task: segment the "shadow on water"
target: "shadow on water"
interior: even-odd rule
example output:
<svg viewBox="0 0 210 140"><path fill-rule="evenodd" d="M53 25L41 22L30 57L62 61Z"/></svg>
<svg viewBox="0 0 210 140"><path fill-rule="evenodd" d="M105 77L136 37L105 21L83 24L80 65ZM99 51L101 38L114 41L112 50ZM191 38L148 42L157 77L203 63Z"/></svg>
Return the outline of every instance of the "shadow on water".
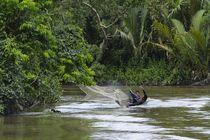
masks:
<svg viewBox="0 0 210 140"><path fill-rule="evenodd" d="M28 116L12 116L1 118L0 119L0 139L3 140L32 140L36 139L43 140L51 140L55 139L69 140L69 138L74 139L79 139L84 140L88 139L90 133L89 122L85 120L78 119L72 118L62 118L59 116L41 116L35 117L26 115Z"/></svg>
<svg viewBox="0 0 210 140"><path fill-rule="evenodd" d="M64 87L68 90L68 94L62 97L62 102L56 105L54 108L62 113L50 113L49 108L42 112L26 112L19 115L0 118L0 136L1 140L29 140L42 139L46 140L59 139L66 140L64 139L81 140L91 139L96 140L121 140L162 139L208 139L210 134L210 87L146 87L149 97L148 103L137 107L132 107L128 108L119 106L115 101L100 95L70 95L71 87ZM128 87L121 87L124 91L128 90ZM73 87L72 92L79 92L74 89Z"/></svg>

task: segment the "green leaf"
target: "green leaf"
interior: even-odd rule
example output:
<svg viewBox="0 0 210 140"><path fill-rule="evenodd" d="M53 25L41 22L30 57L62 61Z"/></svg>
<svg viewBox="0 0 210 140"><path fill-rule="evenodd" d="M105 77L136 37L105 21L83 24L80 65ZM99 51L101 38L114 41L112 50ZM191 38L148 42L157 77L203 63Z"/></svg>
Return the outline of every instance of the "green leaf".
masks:
<svg viewBox="0 0 210 140"><path fill-rule="evenodd" d="M22 10L28 9L34 11L36 11L40 8L37 7L37 3L32 0L25 0L21 1L18 5L19 9Z"/></svg>
<svg viewBox="0 0 210 140"><path fill-rule="evenodd" d="M183 35L186 31L185 30L184 26L179 20L173 19L172 18L172 22L176 29L178 33Z"/></svg>
<svg viewBox="0 0 210 140"><path fill-rule="evenodd" d="M207 44L205 36L203 35L201 31L197 30L196 31L193 27L190 31L191 34L193 38L197 43L201 50L204 52L207 50Z"/></svg>
<svg viewBox="0 0 210 140"><path fill-rule="evenodd" d="M153 23L153 27L155 30L156 31L157 31L160 36L167 39L172 40L172 34L168 26L164 24L162 24L162 23L157 21L156 19Z"/></svg>
<svg viewBox="0 0 210 140"><path fill-rule="evenodd" d="M165 45L156 43L150 43L152 44L170 53L173 53L173 50L171 48L164 44Z"/></svg>
<svg viewBox="0 0 210 140"><path fill-rule="evenodd" d="M190 26L196 30L200 30L200 28L204 18L203 17L203 16L206 11L204 10L200 10L193 16L192 21L192 25Z"/></svg>
<svg viewBox="0 0 210 140"><path fill-rule="evenodd" d="M56 56L54 55L56 55L54 51L49 49L49 50L44 51L43 55L47 58L54 57Z"/></svg>

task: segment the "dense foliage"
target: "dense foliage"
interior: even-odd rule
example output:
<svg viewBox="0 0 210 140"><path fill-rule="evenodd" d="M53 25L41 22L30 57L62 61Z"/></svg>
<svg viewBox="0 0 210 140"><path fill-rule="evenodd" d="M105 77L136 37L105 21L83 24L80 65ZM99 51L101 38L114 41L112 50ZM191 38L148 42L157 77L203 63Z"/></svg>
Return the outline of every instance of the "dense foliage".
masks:
<svg viewBox="0 0 210 140"><path fill-rule="evenodd" d="M0 77L0 113L11 113L31 108L37 105L55 102L59 100L59 96L62 90L60 86L64 83L72 83L89 85L94 84L94 80L98 84L113 84L136 85L142 84L153 85L164 85L187 84L206 78L210 68L210 2L206 0L102 0L10 0L0 0Z"/></svg>
<svg viewBox="0 0 210 140"><path fill-rule="evenodd" d="M38 1L26 0L21 1L17 0L1 0L0 7L1 11L0 14L0 27L1 32L0 39L0 86L1 84L0 93L0 112L5 113L5 114L28 109L40 104L52 103L57 101L61 92L61 82L70 82L88 84L92 84L93 73L87 65L92 58L88 51L89 46L86 42L83 37L82 29L70 22L63 23L60 19L62 16L55 7L63 7L58 3L54 3L50 0L43 1L41 0ZM66 14L67 15L71 14L69 9ZM64 20L71 17L67 16Z"/></svg>
<svg viewBox="0 0 210 140"><path fill-rule="evenodd" d="M96 60L93 67L96 73L95 80L99 83L103 84L108 82L109 83L125 84L126 83L134 85L145 84L160 85L188 84L206 78L209 70L210 42L210 23L209 19L210 13L210 4L208 0L155 0L139 1L131 0L117 1L106 0L104 1L88 0L78 3L76 8L81 7L79 12L85 11L84 16L81 21L77 23L85 30L86 38L89 43L98 45L98 51L95 51ZM156 78L158 74L162 78ZM165 76L161 76L163 72ZM148 74L150 76L143 76Z"/></svg>

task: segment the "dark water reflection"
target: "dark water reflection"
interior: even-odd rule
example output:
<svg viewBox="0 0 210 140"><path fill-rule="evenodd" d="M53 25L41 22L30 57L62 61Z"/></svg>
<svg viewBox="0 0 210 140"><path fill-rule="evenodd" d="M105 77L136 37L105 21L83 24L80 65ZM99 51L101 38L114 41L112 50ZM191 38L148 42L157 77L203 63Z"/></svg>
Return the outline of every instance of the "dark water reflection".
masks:
<svg viewBox="0 0 210 140"><path fill-rule="evenodd" d="M85 140L89 139L98 140L122 140L161 139L184 139L188 140L195 139L210 139L210 87L146 87L150 97L148 103L138 107L127 108L118 106L114 101L99 95L78 96L66 95L62 97L62 102L56 105L56 109L63 113L51 113L48 108L42 112L28 112L17 115L6 117L0 117L0 140L55 140L59 139L64 140ZM74 88L69 87L68 91L74 91ZM124 87L122 88L125 90L128 88Z"/></svg>
<svg viewBox="0 0 210 140"><path fill-rule="evenodd" d="M0 118L1 122L0 126L0 139L3 140L55 140L60 139L65 140L69 140L69 138L74 139L88 139L90 131L89 130L89 125L87 121L78 119L70 118L62 118L50 115L48 116L42 116L38 117L32 116L14 116L2 118Z"/></svg>

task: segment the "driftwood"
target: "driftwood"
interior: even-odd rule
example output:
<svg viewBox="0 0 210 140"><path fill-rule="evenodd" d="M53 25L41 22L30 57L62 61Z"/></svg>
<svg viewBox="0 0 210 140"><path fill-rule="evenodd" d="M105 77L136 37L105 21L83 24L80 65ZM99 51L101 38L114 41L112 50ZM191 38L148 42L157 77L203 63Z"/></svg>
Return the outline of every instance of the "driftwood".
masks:
<svg viewBox="0 0 210 140"><path fill-rule="evenodd" d="M40 101L36 101L36 99L30 107L29 106L30 109L40 104Z"/></svg>
<svg viewBox="0 0 210 140"><path fill-rule="evenodd" d="M25 110L24 109L24 107L17 101L19 100L15 100L17 108L21 111Z"/></svg>
<svg viewBox="0 0 210 140"><path fill-rule="evenodd" d="M198 82L196 82L190 85L193 86L201 86L210 85L210 77L208 77L208 78Z"/></svg>

